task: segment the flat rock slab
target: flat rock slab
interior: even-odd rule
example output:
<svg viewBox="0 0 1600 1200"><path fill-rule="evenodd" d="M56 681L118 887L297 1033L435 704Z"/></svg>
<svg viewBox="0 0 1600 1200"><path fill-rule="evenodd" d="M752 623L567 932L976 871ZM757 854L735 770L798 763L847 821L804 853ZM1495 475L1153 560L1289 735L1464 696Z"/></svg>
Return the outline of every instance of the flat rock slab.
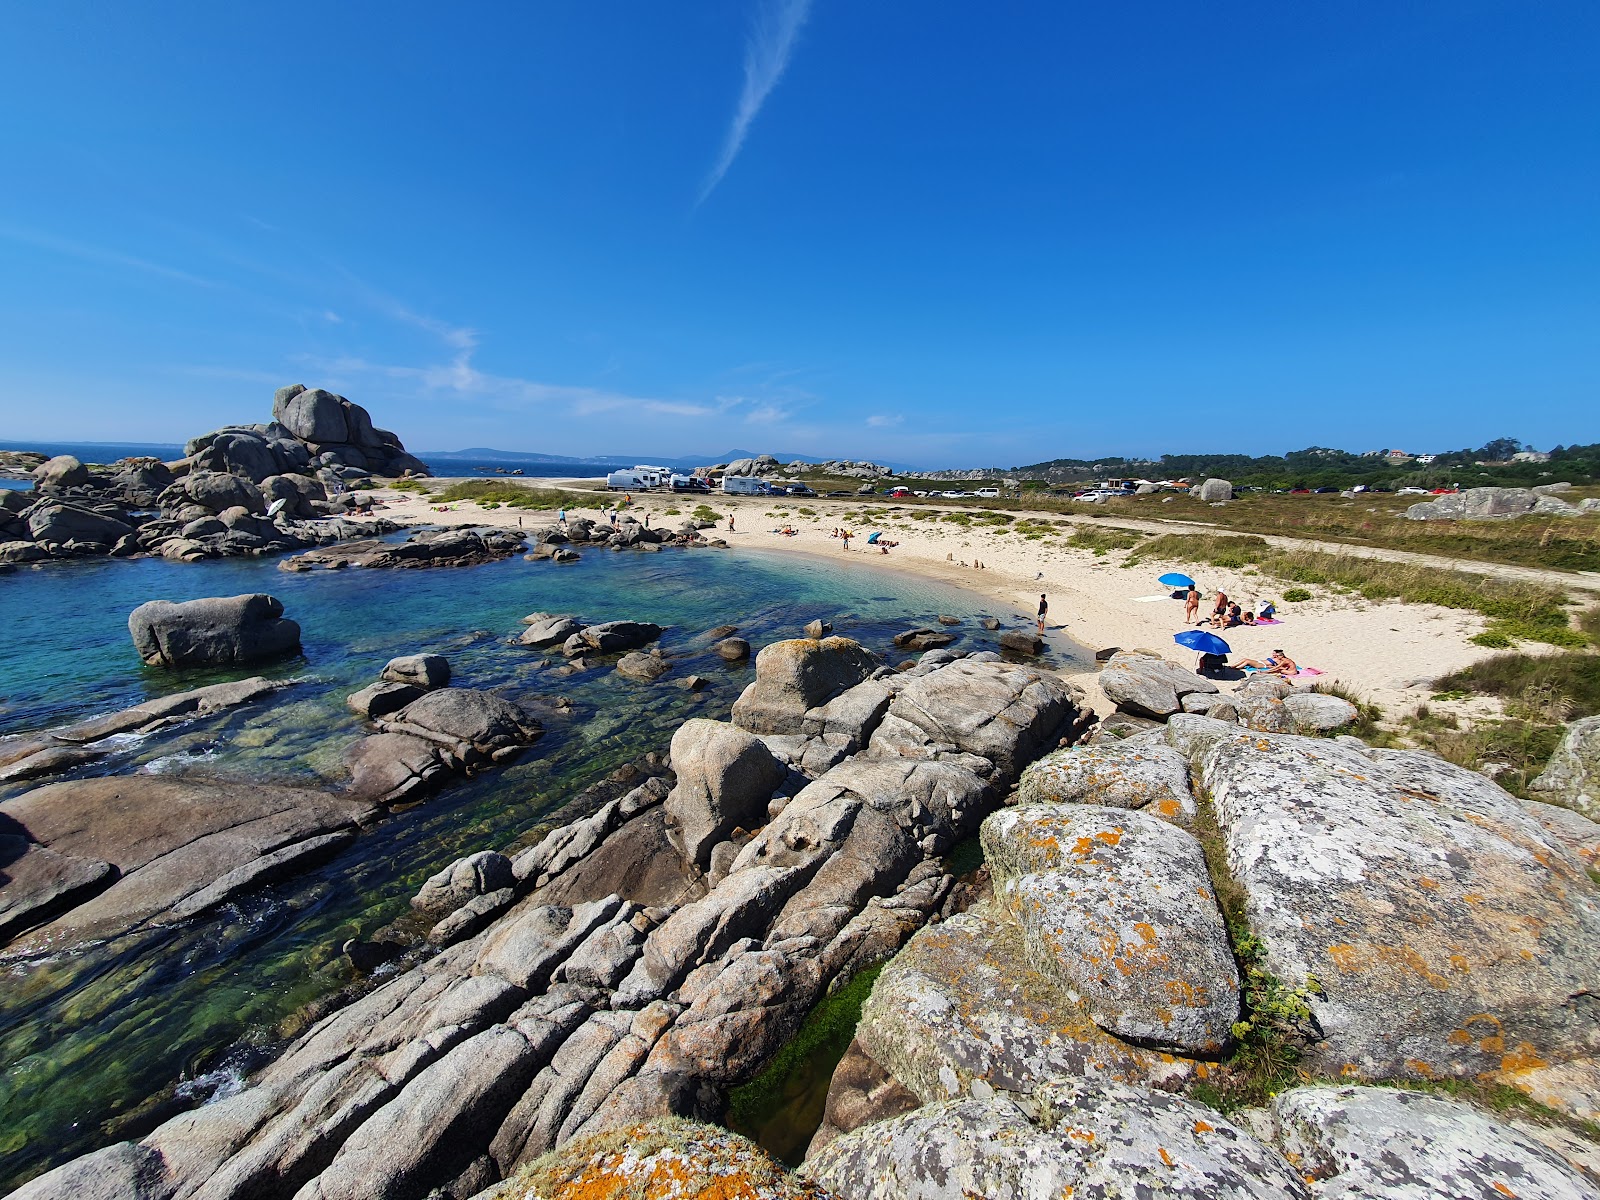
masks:
<svg viewBox="0 0 1600 1200"><path fill-rule="evenodd" d="M1266 969L1295 987L1314 975L1320 990L1310 1004L1324 1037L1307 1054L1313 1069L1344 1078L1517 1074L1593 1057L1600 1043L1600 1022L1572 997L1593 994L1600 955L1600 893L1578 860L1493 781L1422 752L1362 750L1321 739L1238 733L1214 741L1200 758L1200 774L1212 797L1232 871L1244 888L1251 929L1266 948Z"/></svg>
<svg viewBox="0 0 1600 1200"><path fill-rule="evenodd" d="M1097 1024L1120 1037L1143 1045L1192 1054L1217 1055L1232 1041L1231 1028L1239 1016L1239 984L1231 948L1199 843L1190 834L1146 812L1088 806L1029 805L995 812L982 825L982 841L994 879L995 897L1020 921L1028 961L1080 998Z"/></svg>
<svg viewBox="0 0 1600 1200"><path fill-rule="evenodd" d="M1381 1200L1427 1200L1432 1197L1533 1198L1544 1200L1593 1200L1597 1187L1573 1165L1540 1142L1472 1106L1437 1096L1384 1088L1323 1086L1298 1088L1279 1095L1272 1106L1283 1148L1305 1172L1316 1177L1315 1194Z"/></svg>
<svg viewBox="0 0 1600 1200"><path fill-rule="evenodd" d="M856 1037L863 1051L924 1104L982 1092L986 1088L1026 1094L1042 1084L1067 1078L1098 1078L1173 1087L1194 1074L1198 1064L1179 1056L1135 1047L1102 1031L1056 978L1029 966L1020 926L986 902L937 925L921 929L882 971L865 1006Z"/></svg>
<svg viewBox="0 0 1600 1200"><path fill-rule="evenodd" d="M139 775L63 782L37 788L0 805L0 812L20 826L31 840L63 856L108 862L121 873L116 882L26 937L20 946L24 952L69 944L90 936L108 936L135 926L266 855L310 838L352 829L370 811L365 804L306 789Z"/></svg>
<svg viewBox="0 0 1600 1200"><path fill-rule="evenodd" d="M1124 745L1110 742L1086 746L1076 746L1050 753L1025 768L1018 785L1019 803L1075 803L1144 810L1173 823L1190 828L1197 807L1190 789L1187 761L1181 753L1167 746Z"/></svg>
<svg viewBox="0 0 1600 1200"><path fill-rule="evenodd" d="M1121 709L1136 715L1159 719L1180 711L1182 697L1192 693L1214 693L1219 690L1214 683L1161 658L1138 652L1123 651L1113 655L1099 674L1098 681L1103 693Z"/></svg>
<svg viewBox="0 0 1600 1200"><path fill-rule="evenodd" d="M117 876L116 867L99 859L60 854L46 847L30 843L20 836L0 836L0 912L0 942L29 926L39 923L72 907L112 884Z"/></svg>
<svg viewBox="0 0 1600 1200"><path fill-rule="evenodd" d="M801 1171L843 1200L941 1200L958 1197L1070 1197L1074 1200L1122 1200L1129 1197L1172 1197L1176 1200L1306 1200L1310 1191L1282 1156L1215 1111L1164 1092L1087 1080L1044 1087L1027 1107L1008 1096L937 1103L839 1137L808 1159Z"/></svg>

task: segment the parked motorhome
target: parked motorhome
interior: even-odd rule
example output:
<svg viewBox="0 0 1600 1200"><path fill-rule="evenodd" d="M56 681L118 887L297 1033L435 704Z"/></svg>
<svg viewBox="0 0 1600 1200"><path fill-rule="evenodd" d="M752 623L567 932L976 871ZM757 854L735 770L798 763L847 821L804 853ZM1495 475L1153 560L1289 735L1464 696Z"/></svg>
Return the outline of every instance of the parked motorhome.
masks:
<svg viewBox="0 0 1600 1200"><path fill-rule="evenodd" d="M611 472L607 477L606 483L608 490L638 491L651 490L666 486L672 473L665 467L637 465L631 469Z"/></svg>
<svg viewBox="0 0 1600 1200"><path fill-rule="evenodd" d="M709 484L705 479L697 476L675 473L670 477L670 487L673 492L709 491Z"/></svg>
<svg viewBox="0 0 1600 1200"><path fill-rule="evenodd" d="M722 485L722 489L725 494L758 495L765 495L770 494L771 489L767 481L753 476L725 476Z"/></svg>

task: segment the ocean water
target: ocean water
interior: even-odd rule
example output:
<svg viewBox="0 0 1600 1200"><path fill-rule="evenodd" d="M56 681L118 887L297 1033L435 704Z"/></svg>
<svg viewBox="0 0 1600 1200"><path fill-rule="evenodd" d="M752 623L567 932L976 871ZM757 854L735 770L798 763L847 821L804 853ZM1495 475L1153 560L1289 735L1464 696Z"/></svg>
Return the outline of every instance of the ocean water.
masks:
<svg viewBox="0 0 1600 1200"><path fill-rule="evenodd" d="M574 795L649 749L665 750L675 726L692 714L722 718L754 672L749 664L726 664L709 651L708 629L732 623L759 648L820 616L875 650L892 653L892 634L946 612L963 618L957 649L991 648L995 640L971 619L988 612L981 597L873 566L766 551L704 551L649 554L591 551L569 566L511 560L468 569L285 573L271 560L247 559L185 564L155 560L51 562L0 576L0 734L45 728L205 683L259 672L297 682L260 704L121 744L114 755L77 775L162 771L337 788L343 780L342 751L363 732L343 697L374 679L390 656L427 650L448 656L458 684L498 689L541 712L545 738L510 766L452 784L430 800L387 817L326 866L227 906L217 918L143 931L41 960L0 956L0 1192L76 1155L146 1131L174 1112L227 1090L309 1020L316 1004L355 980L338 948L347 938L369 936L408 912L408 901L426 877L466 852L528 845ZM270 591L302 626L304 655L263 669L174 673L142 667L128 637L126 616L139 602ZM653 686L627 681L606 665L568 678L550 673L562 659L506 644L525 613L571 612L589 620L644 619L669 627L661 643L674 671ZM1031 624L1031 614L992 609L1007 628ZM693 671L711 682L693 694L677 682ZM563 715L548 706L559 695L573 703ZM1067 645L1057 660L1080 659L1083 651ZM0 804L24 788L0 788Z"/></svg>

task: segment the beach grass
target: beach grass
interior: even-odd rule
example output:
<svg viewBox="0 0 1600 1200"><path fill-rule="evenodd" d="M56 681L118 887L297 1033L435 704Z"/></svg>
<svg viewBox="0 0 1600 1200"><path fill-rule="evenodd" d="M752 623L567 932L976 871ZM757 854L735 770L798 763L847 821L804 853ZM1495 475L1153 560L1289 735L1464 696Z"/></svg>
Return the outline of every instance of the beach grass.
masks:
<svg viewBox="0 0 1600 1200"><path fill-rule="evenodd" d="M512 482L496 480L465 480L453 484L431 498L437 502L444 503L472 501L484 506L491 505L536 510L555 510L572 506L571 494L559 490L534 488Z"/></svg>

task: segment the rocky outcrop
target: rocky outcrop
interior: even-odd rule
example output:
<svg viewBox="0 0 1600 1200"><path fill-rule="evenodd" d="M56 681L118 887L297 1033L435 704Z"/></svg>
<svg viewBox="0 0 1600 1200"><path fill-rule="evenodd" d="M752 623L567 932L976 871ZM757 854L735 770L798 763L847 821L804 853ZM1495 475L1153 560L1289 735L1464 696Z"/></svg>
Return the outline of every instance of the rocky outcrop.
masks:
<svg viewBox="0 0 1600 1200"><path fill-rule="evenodd" d="M1411 505L1404 515L1412 520L1469 520L1508 519L1530 514L1558 516L1580 516L1592 510L1587 501L1580 505L1572 504L1541 488L1494 487L1490 486L1441 495L1430 500Z"/></svg>
<svg viewBox="0 0 1600 1200"><path fill-rule="evenodd" d="M354 568L409 569L470 566L501 560L523 549L525 544L520 532L483 527L454 527L445 530L423 531L411 535L403 542L395 543L372 540L352 541L294 556L279 563L279 569L289 571Z"/></svg>
<svg viewBox="0 0 1600 1200"><path fill-rule="evenodd" d="M1232 500L1234 490L1232 484L1226 480L1215 478L1211 478L1204 481L1196 491L1199 500L1206 503L1218 503Z"/></svg>
<svg viewBox="0 0 1600 1200"><path fill-rule="evenodd" d="M684 722L672 738L671 761L678 781L665 802L670 834L686 860L703 870L709 867L713 848L741 825L750 829L765 823L767 805L787 771L759 739L732 725L698 718Z"/></svg>
<svg viewBox="0 0 1600 1200"><path fill-rule="evenodd" d="M939 1197L1085 1197L1095 1200L1129 1196L1167 1196L1206 1200L1215 1197L1306 1200L1308 1187L1283 1156L1213 1110L1166 1093L1104 1081L1078 1080L1050 1085L1031 1098L996 1096L939 1102L834 1140L807 1161L802 1173L826 1187L837 1200L932 1200Z"/></svg>
<svg viewBox="0 0 1600 1200"><path fill-rule="evenodd" d="M1593 1096L1600 1088L1600 1024L1575 997L1589 995L1600 956L1600 892L1578 861L1512 798L1485 777L1423 753L1373 750L1279 735L1233 733L1216 739L1198 755L1198 774L1212 797L1230 868L1243 888L1251 930L1264 946L1266 969L1294 985L1313 979L1309 1002L1320 1035L1306 1051L1312 1068L1343 1078L1436 1077L1490 1074L1549 1101L1577 1085Z"/></svg>
<svg viewBox="0 0 1600 1200"><path fill-rule="evenodd" d="M776 642L764 647L756 657L756 678L733 704L733 723L755 734L803 734L806 713L822 706L868 678L879 665L867 650L852 640L840 636L820 639L798 639Z"/></svg>
<svg viewBox="0 0 1600 1200"><path fill-rule="evenodd" d="M1151 654L1137 651L1120 651L1111 657L1099 674L1098 681L1102 691L1120 710L1139 716L1161 719L1182 710L1181 700L1192 693L1217 693L1216 684Z"/></svg>
<svg viewBox="0 0 1600 1200"><path fill-rule="evenodd" d="M1561 742L1542 773L1528 784L1529 790L1593 820L1600 820L1600 716L1581 719L1570 724Z"/></svg>
<svg viewBox="0 0 1600 1200"><path fill-rule="evenodd" d="M388 805L420 799L453 773L472 773L493 763L507 762L543 735L540 723L514 702L480 689L445 687L425 693L384 717L373 717L379 733L349 746L344 756L351 773L350 794L367 801Z"/></svg>
<svg viewBox="0 0 1600 1200"><path fill-rule="evenodd" d="M231 597L213 597L184 602L150 601L137 607L129 616L129 629L136 649L146 665L176 668L240 664L275 658L296 652L300 646L300 626L284 616L283 602L269 595L258 593Z"/></svg>
<svg viewBox="0 0 1600 1200"><path fill-rule="evenodd" d="M445 948L308 1030L242 1092L166 1123L115 1158L147 1172L152 1196L424 1196L435 1186L469 1196L559 1145L668 1114L715 1116L729 1087L748 1079L795 1030L829 985L889 956L940 908L954 883L940 856L973 831L1000 794L990 782L1018 769L1028 747L1043 743L1061 714L1053 703L1018 704L1026 684L1002 663L934 663L907 688L966 665L969 704L958 732L969 747L958 760L860 750L791 795L760 791L788 786L768 759L756 780L735 769L742 755L712 756L707 748L730 737L748 749L759 737L712 721L701 751L674 745L679 791L669 803L680 838L688 815L726 819L734 790L751 826L712 845L708 873L677 852L668 837L668 787L651 779L515 856L507 887L502 860L488 856L454 864L425 887L431 942ZM38 1196L59 1195L83 1174L72 1163L33 1184ZM417 724L415 708L461 689L430 692L381 727ZM1002 703L1006 718L976 716L984 695Z"/></svg>
<svg viewBox="0 0 1600 1200"><path fill-rule="evenodd" d="M1144 809L1161 818L1189 828L1197 808L1190 790L1187 761L1181 753L1166 744L1121 744L1109 742L1065 748L1043 756L1025 770L1018 784L1018 801L1024 804L1085 803L1119 808Z"/></svg>
<svg viewBox="0 0 1600 1200"><path fill-rule="evenodd" d="M72 455L60 455L49 459L34 469L32 473L36 485L42 489L58 489L87 483L89 479L89 472L82 462Z"/></svg>
<svg viewBox="0 0 1600 1200"><path fill-rule="evenodd" d="M0 815L27 840L29 857L48 851L29 867L29 879L15 876L0 886L0 901L14 914L13 928L51 918L10 948L13 955L57 950L90 937L109 937L150 921L182 919L280 877L294 864L329 855L347 843L369 811L366 805L312 790L148 775L134 775L61 782L40 787L0 804Z"/></svg>

